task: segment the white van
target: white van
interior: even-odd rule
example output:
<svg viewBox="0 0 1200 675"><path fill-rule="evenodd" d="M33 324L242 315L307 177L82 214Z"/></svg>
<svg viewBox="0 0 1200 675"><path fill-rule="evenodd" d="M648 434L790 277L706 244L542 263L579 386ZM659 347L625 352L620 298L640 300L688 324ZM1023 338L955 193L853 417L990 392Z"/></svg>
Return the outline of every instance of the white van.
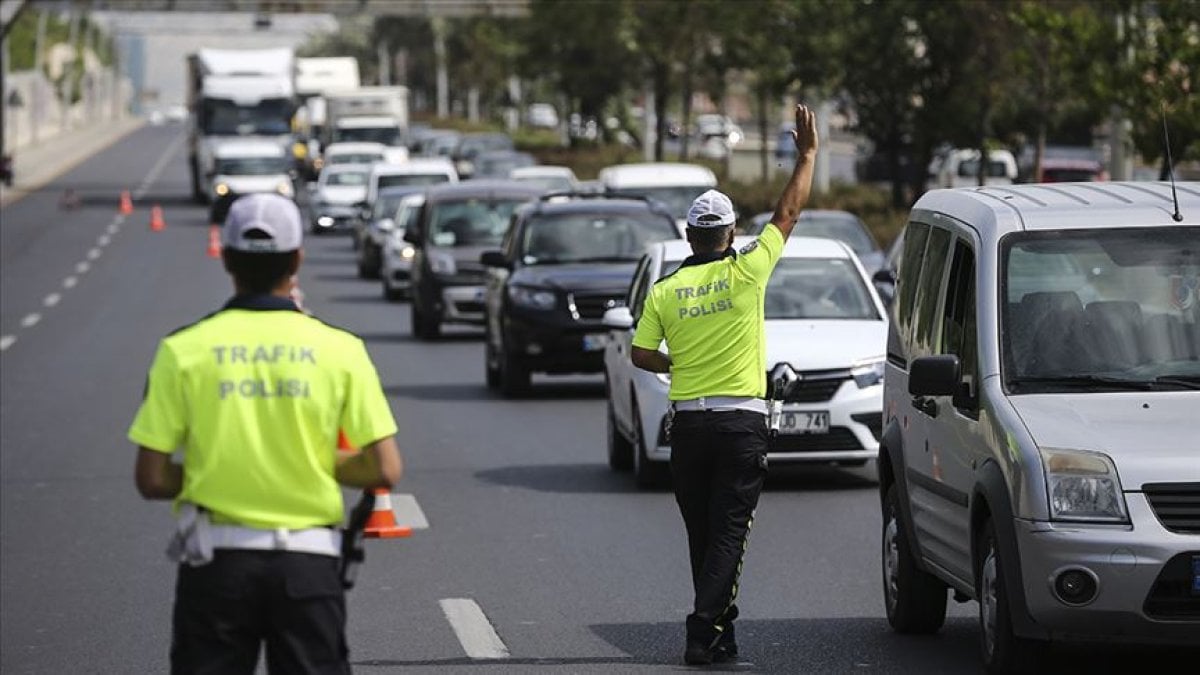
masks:
<svg viewBox="0 0 1200 675"><path fill-rule="evenodd" d="M928 169L929 176L928 189L944 188L971 187L978 187L978 178L980 153L978 149L957 148L944 153L934 158ZM985 173L984 184L988 186L999 185L1012 185L1017 178L1018 170L1016 159L1010 151L1003 149L988 150L988 157Z"/></svg>
<svg viewBox="0 0 1200 675"><path fill-rule="evenodd" d="M889 622L900 633L932 633L942 628L948 598L978 600L981 657L988 673L1038 673L1046 642L1138 643L1197 646L1200 633L1200 304L1200 183L1144 183L1032 184L930 191L915 204L905 230L886 358L884 394L885 420L878 458L882 520L883 594Z"/></svg>
<svg viewBox="0 0 1200 675"><path fill-rule="evenodd" d="M439 157L429 158L415 158L402 163L380 162L372 166L367 188L366 201L368 206L372 206L380 190L389 187L418 187L458 181L458 174L449 158Z"/></svg>
<svg viewBox="0 0 1200 675"><path fill-rule="evenodd" d="M625 196L641 196L651 198L663 203L674 218L681 232L686 226L686 214L693 200L702 193L717 186L717 178L711 170L704 166L692 164L659 162L655 163L638 163L610 166L601 170L598 177L604 191L610 194Z"/></svg>
<svg viewBox="0 0 1200 675"><path fill-rule="evenodd" d="M290 198L295 196L290 172L292 162L285 149L273 141L236 139L223 142L215 148L213 170L209 182L209 197L213 200L228 193L245 194L260 192L274 192Z"/></svg>

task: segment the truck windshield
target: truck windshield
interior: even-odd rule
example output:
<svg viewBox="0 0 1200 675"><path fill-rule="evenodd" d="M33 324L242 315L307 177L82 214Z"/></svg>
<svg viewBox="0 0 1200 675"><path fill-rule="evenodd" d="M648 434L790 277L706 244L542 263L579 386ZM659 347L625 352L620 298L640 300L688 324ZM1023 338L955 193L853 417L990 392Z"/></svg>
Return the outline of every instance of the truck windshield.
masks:
<svg viewBox="0 0 1200 675"><path fill-rule="evenodd" d="M527 200L523 198L490 200L476 199L438 203L434 205L430 218L429 238L435 246L498 246L506 234L513 211Z"/></svg>
<svg viewBox="0 0 1200 675"><path fill-rule="evenodd" d="M290 122L293 110L292 104L287 99L266 99L255 105L239 105L230 100L222 99L204 99L199 125L205 135L278 135L290 133Z"/></svg>
<svg viewBox="0 0 1200 675"><path fill-rule="evenodd" d="M433 185L448 182L449 178L445 173L423 174L414 174L383 175L378 178L378 187L381 188L401 186L422 186Z"/></svg>
<svg viewBox="0 0 1200 675"><path fill-rule="evenodd" d="M1119 390L1122 384L1138 383L1169 388L1200 385L1200 230L1193 227L1118 229L1023 233L1008 236L1002 244L1002 286L1001 329L1005 383L1017 392L1079 390L1080 385L1096 390Z"/></svg>
<svg viewBox="0 0 1200 675"><path fill-rule="evenodd" d="M678 237L674 225L664 217L648 212L642 214L634 213L574 213L545 216L530 221L523 234L523 260L526 265L588 262L607 262L638 261L645 249L646 244Z"/></svg>
<svg viewBox="0 0 1200 675"><path fill-rule="evenodd" d="M361 128L338 128L334 130L333 142L374 142L389 146L398 146L403 145L400 129L395 127L365 127Z"/></svg>
<svg viewBox="0 0 1200 675"><path fill-rule="evenodd" d="M283 158L265 157L250 157L248 158L222 158L215 161L216 174L232 176L239 175L243 176L250 175L274 175L288 173L288 164Z"/></svg>

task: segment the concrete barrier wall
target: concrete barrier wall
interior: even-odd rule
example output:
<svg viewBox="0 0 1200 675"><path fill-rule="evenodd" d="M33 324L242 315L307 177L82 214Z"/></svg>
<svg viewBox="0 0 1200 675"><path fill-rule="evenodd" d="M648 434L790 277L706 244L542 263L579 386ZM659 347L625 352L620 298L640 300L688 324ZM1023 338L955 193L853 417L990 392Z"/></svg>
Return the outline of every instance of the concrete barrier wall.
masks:
<svg viewBox="0 0 1200 675"><path fill-rule="evenodd" d="M21 104L18 108L10 105L6 108L4 119L5 148L10 152L33 146L56 137L70 130L128 118L133 91L129 80L118 77L113 70L102 69L87 72L82 79L80 99L71 105L64 105L54 84L38 71L10 72L5 78L4 102L11 103L15 93Z"/></svg>

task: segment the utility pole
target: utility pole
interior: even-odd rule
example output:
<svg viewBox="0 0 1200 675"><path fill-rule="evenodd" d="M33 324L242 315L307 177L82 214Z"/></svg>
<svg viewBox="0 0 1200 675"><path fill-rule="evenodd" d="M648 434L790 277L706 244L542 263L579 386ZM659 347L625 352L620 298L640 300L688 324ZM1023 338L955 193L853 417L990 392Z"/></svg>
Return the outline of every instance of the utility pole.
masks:
<svg viewBox="0 0 1200 675"><path fill-rule="evenodd" d="M436 109L438 118L447 118L449 114L448 75L447 71L445 38L446 24L444 17L436 16L431 19L431 25L433 34L436 72Z"/></svg>
<svg viewBox="0 0 1200 675"><path fill-rule="evenodd" d="M35 62L34 67L35 76L33 80L32 113L30 118L31 138L31 143L36 143L38 139L38 122L43 113L44 91L42 86L43 68L44 61L43 54L46 29L49 16L48 11L39 11L38 25L35 38L34 53Z"/></svg>
<svg viewBox="0 0 1200 675"><path fill-rule="evenodd" d="M70 60L63 64L59 89L60 109L60 129L65 132L70 126L70 119L73 105L74 83L76 75L76 65L79 59L79 49L77 43L81 17L81 12L71 3L69 30L67 45L70 50Z"/></svg>
<svg viewBox="0 0 1200 675"><path fill-rule="evenodd" d="M377 46L377 56L379 64L379 85L384 86L389 86L392 84L391 67L391 60L386 43L380 42Z"/></svg>

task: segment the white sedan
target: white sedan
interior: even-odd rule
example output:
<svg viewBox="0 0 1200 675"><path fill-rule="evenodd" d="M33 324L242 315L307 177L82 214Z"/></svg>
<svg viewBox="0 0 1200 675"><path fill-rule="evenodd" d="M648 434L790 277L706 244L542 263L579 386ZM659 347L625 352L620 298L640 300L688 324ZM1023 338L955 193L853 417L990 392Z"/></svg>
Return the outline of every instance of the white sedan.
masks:
<svg viewBox="0 0 1200 675"><path fill-rule="evenodd" d="M789 240L765 292L765 322L768 372L778 364L787 362L801 378L784 402L779 435L771 439L768 459L773 463L834 462L858 467L876 455L882 423L882 385L887 328L886 310L858 259L846 245L835 240L795 237ZM609 465L615 470L633 469L639 486L652 486L666 475L670 452L666 419L670 376L650 373L632 366L629 354L634 327L649 288L661 277L674 271L692 251L685 241L667 241L650 245L637 269L624 307L613 308L604 317L612 331L605 353ZM754 239L740 236L734 246L740 248Z"/></svg>

